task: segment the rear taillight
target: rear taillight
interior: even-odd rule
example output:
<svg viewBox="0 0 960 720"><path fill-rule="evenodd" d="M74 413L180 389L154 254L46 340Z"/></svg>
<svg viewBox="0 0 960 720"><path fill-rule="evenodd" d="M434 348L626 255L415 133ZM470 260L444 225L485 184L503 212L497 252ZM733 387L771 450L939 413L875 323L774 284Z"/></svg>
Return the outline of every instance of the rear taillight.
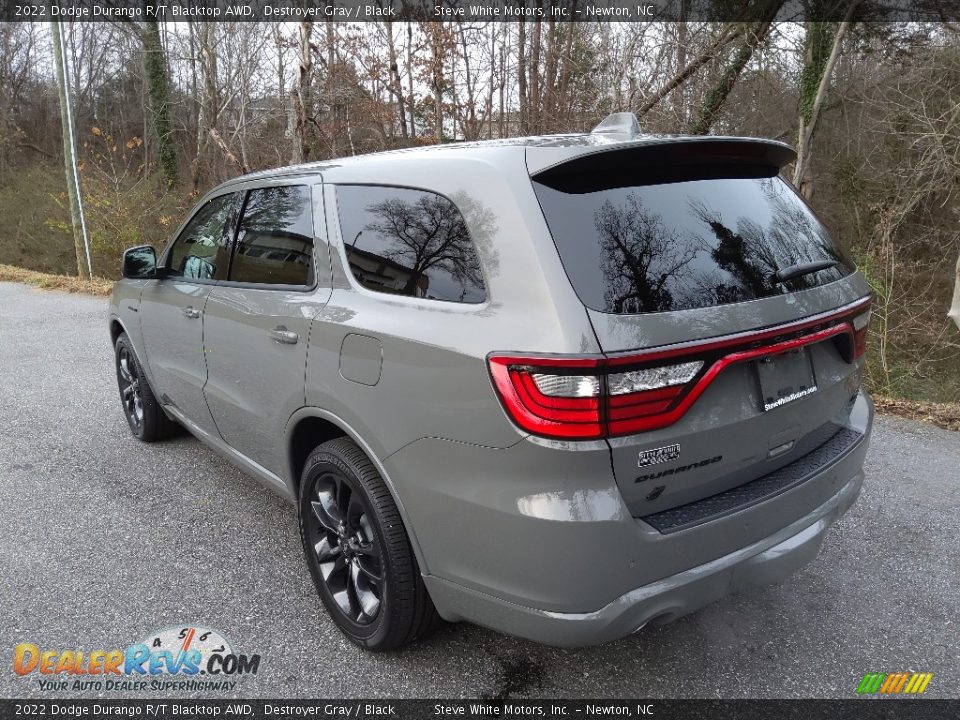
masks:
<svg viewBox="0 0 960 720"><path fill-rule="evenodd" d="M494 354L488 358L494 386L510 418L522 429L538 436L570 440L584 440L633 434L668 426L679 420L713 380L728 365L787 352L825 340L848 338L844 352L849 359L852 344L854 361L865 353L870 301L868 297L834 313L828 313L791 324L696 343L656 348L626 355L578 357L553 356L541 357Z"/></svg>
<svg viewBox="0 0 960 720"><path fill-rule="evenodd" d="M500 397L512 420L523 429L541 436L572 439L593 439L603 437L601 415L601 393L602 377L600 373L601 360L572 358L533 358L498 356L489 358L491 374Z"/></svg>
<svg viewBox="0 0 960 720"><path fill-rule="evenodd" d="M620 435L643 431L662 424L660 420L676 403L704 366L704 361L697 360L674 364L641 368L623 371L621 366L610 366L607 377L608 399L607 423L609 435Z"/></svg>
<svg viewBox="0 0 960 720"><path fill-rule="evenodd" d="M868 307L866 311L852 318L851 322L853 329L853 338L854 358L857 359L862 357L866 354L869 325L871 318L871 311Z"/></svg>

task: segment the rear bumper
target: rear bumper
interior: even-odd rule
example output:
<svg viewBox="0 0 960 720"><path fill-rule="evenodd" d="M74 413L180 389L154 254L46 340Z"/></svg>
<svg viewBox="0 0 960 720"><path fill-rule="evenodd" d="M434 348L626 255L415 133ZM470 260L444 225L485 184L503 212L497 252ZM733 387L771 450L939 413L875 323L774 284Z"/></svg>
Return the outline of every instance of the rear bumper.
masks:
<svg viewBox="0 0 960 720"><path fill-rule="evenodd" d="M564 613L521 606L434 576L425 576L424 580L436 605L447 619L462 619L549 645L574 647L598 644L625 637L650 622L665 622L694 611L731 593L754 586L777 582L792 574L815 558L829 527L854 503L862 487L863 475L859 470L836 494L812 512L764 539L706 563L629 591L598 610L584 613Z"/></svg>

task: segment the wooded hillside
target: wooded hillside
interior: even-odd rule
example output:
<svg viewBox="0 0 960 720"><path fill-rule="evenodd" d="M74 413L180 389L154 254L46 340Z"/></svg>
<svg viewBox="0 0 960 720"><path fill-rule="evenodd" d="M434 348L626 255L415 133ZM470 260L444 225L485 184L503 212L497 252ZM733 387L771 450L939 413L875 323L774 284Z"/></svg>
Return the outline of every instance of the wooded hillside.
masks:
<svg viewBox="0 0 960 720"><path fill-rule="evenodd" d="M787 172L869 279L876 293L869 372L875 389L919 399L960 401L960 335L946 317L960 245L960 26L945 22L933 24L878 22L870 0L848 0L841 22L773 23L780 1L764 0L770 16L755 22L702 23L408 22L333 23L78 23L61 25L94 275L116 277L121 249L144 242L162 246L198 194L218 182L249 170L422 144L588 130L611 111L632 110L649 133L708 133L771 137L799 147L800 159ZM76 252L64 172L64 146L50 24L0 23L0 262L48 272L85 273L86 261ZM835 2L812 0L809 15L836 11Z"/></svg>

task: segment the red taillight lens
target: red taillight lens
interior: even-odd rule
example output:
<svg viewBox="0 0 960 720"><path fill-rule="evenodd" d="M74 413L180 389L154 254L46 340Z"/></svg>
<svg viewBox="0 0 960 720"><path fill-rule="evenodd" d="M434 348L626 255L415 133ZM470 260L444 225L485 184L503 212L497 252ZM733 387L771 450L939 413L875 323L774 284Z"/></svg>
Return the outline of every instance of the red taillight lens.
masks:
<svg viewBox="0 0 960 720"><path fill-rule="evenodd" d="M701 360L655 367L623 369L619 365L609 369L607 358L544 358L492 356L490 360L491 373L498 393L511 418L523 429L541 436L566 439L594 439L612 435L628 434L670 424L665 414L674 408L686 389L705 365Z"/></svg>
<svg viewBox="0 0 960 720"><path fill-rule="evenodd" d="M497 392L510 418L522 429L538 436L571 440L583 440L632 434L665 427L679 420L715 378L726 366L786 352L831 339L849 338L842 351L852 361L864 356L870 316L870 298L865 298L839 310L783 325L684 345L666 346L624 355L585 357L542 357L495 355L489 357L490 372Z"/></svg>
<svg viewBox="0 0 960 720"><path fill-rule="evenodd" d="M862 358L866 353L869 325L871 318L871 310L867 308L867 311L852 318L851 322L853 329L853 335L854 359Z"/></svg>
<svg viewBox="0 0 960 720"><path fill-rule="evenodd" d="M621 371L617 368L611 368L607 376L608 398L608 430L610 435L620 435L643 431L662 426L664 414L673 407L689 385L698 375L704 366L703 359L683 363Z"/></svg>
<svg viewBox="0 0 960 720"><path fill-rule="evenodd" d="M510 417L523 429L541 436L568 439L593 439L603 437L601 414L601 359L579 359L533 358L492 356L489 361L494 385Z"/></svg>

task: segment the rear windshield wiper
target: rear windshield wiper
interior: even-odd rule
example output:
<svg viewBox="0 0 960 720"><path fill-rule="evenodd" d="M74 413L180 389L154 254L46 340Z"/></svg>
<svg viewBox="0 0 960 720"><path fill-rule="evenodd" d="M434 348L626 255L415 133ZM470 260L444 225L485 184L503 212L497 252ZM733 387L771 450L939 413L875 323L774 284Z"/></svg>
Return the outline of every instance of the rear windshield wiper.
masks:
<svg viewBox="0 0 960 720"><path fill-rule="evenodd" d="M793 265L775 272L772 277L773 284L780 284L799 277L835 267L841 264L835 260L823 260Z"/></svg>

